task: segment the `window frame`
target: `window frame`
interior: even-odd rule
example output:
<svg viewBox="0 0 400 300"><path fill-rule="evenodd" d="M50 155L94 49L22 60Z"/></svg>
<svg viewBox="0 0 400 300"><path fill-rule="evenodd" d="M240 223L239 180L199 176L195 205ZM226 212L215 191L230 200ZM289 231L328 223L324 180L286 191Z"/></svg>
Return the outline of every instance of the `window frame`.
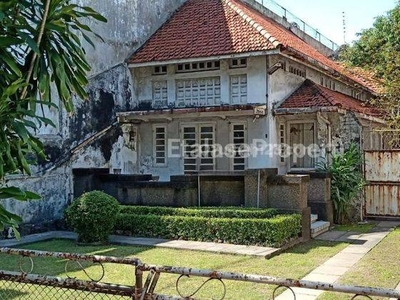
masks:
<svg viewBox="0 0 400 300"><path fill-rule="evenodd" d="M230 144L235 145L234 140L234 126L240 125L238 126L243 126L243 130L244 134L243 139L244 140L243 144L248 144L247 123L243 121L241 122L232 122L230 125L230 138L229 140ZM244 171L247 169L248 165L248 159L245 157L244 156L243 170L235 170L235 165L234 161L235 157L229 159L230 163L230 170L235 172L239 172Z"/></svg>
<svg viewBox="0 0 400 300"><path fill-rule="evenodd" d="M153 127L153 153L154 161L153 163L154 167L166 167L168 164L168 142L167 133L168 135L167 129L167 125L163 124L154 124ZM157 129L158 129L161 128L164 130L164 163L158 163L157 160L157 152L161 152L162 151L157 151L157 140L159 140L157 137Z"/></svg>
<svg viewBox="0 0 400 300"><path fill-rule="evenodd" d="M291 146L292 148L292 143L290 137L290 129L291 125L296 124L313 124L314 126L314 134L313 139L314 143L312 144L315 144L317 140L318 132L317 121L314 119L310 120L295 120L287 121L286 126L286 141L290 148ZM291 167L292 156L292 152L291 155L287 157L286 162L287 169L290 171L292 170L299 171L312 171L316 169L316 165L317 161L318 160L314 159L314 167L309 168L301 167Z"/></svg>

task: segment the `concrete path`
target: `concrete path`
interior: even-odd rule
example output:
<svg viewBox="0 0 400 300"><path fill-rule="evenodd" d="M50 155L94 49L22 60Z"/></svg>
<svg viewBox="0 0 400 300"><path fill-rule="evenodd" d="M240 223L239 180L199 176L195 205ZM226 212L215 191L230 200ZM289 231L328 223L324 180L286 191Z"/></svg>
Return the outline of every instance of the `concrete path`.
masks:
<svg viewBox="0 0 400 300"><path fill-rule="evenodd" d="M347 242L352 243L337 254L315 269L302 279L305 280L316 281L328 283L334 283L353 266L359 261L374 247L384 238L386 237L393 228L400 225L400 222L383 221L378 223L371 233L360 234L360 233L337 231L330 231L319 236L317 239L330 241ZM310 289L292 288L296 295L296 300L314 300L324 291ZM278 300L293 300L293 294L288 290L287 290L276 298Z"/></svg>
<svg viewBox="0 0 400 300"><path fill-rule="evenodd" d="M280 250L279 248L237 245L221 243L202 242L178 240L172 240L149 238L141 238L124 236L110 235L110 243L115 244L152 247L157 247L177 249L192 250L229 254L237 254L254 256L267 257ZM59 239L69 239L76 240L76 234L72 232L60 231L54 231L50 232L35 234L23 237L19 240L13 239L0 240L0 247L15 247L26 244L58 238Z"/></svg>

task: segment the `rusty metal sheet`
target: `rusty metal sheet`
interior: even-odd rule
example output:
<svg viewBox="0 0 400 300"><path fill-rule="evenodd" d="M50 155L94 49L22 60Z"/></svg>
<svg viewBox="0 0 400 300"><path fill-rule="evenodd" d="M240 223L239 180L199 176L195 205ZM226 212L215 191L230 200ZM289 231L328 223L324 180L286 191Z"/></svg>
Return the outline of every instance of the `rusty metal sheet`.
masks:
<svg viewBox="0 0 400 300"><path fill-rule="evenodd" d="M368 181L374 181L378 182L385 181L396 182L400 182L400 149L395 151L365 151L365 179Z"/></svg>
<svg viewBox="0 0 400 300"><path fill-rule="evenodd" d="M400 210L399 212L400 202L400 187L398 184L382 183L377 184L370 184L365 187L366 214L370 215L393 216L400 216Z"/></svg>

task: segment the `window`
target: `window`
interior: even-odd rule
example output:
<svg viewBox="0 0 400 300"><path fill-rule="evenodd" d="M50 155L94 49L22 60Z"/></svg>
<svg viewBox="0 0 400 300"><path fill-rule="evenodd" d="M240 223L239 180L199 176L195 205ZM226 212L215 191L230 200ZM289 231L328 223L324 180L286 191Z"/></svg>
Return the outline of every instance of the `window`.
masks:
<svg viewBox="0 0 400 300"><path fill-rule="evenodd" d="M298 68L293 66L289 66L289 72L293 74L301 77L306 78L306 71L303 69Z"/></svg>
<svg viewBox="0 0 400 300"><path fill-rule="evenodd" d="M230 83L231 99L231 103L234 104L240 104L247 103L247 76L248 75L245 74L241 75L235 75L230 77Z"/></svg>
<svg viewBox="0 0 400 300"><path fill-rule="evenodd" d="M279 149L280 157L280 162L283 163L285 162L286 147L285 146L286 142L285 133L285 126L284 124L280 124L279 127L279 133L280 151Z"/></svg>
<svg viewBox="0 0 400 300"><path fill-rule="evenodd" d="M155 66L153 70L153 74L156 75L160 75L167 74L167 66Z"/></svg>
<svg viewBox="0 0 400 300"><path fill-rule="evenodd" d="M243 124L234 124L233 123L231 132L232 134L232 142L234 149L234 154L232 160L232 170L236 171L239 170L245 170L245 156L244 158L245 153L243 152L244 146L246 142L245 133L245 125Z"/></svg>
<svg viewBox="0 0 400 300"><path fill-rule="evenodd" d="M324 77L321 76L320 79L320 85L323 86L324 86Z"/></svg>
<svg viewBox="0 0 400 300"><path fill-rule="evenodd" d="M315 157L313 157L312 149L309 147L315 144L315 122L306 122L304 123L291 123L288 125L289 129L288 135L290 148L291 149L290 156L290 168L297 168L306 169L315 168Z"/></svg>
<svg viewBox="0 0 400 300"><path fill-rule="evenodd" d="M167 81L154 81L153 84L153 106L156 107L163 107L167 106L168 95L167 90Z"/></svg>
<svg viewBox="0 0 400 300"><path fill-rule="evenodd" d="M231 59L230 62L230 68L243 68L247 67L247 59L245 58L234 58L236 59Z"/></svg>
<svg viewBox="0 0 400 300"><path fill-rule="evenodd" d="M215 139L214 125L197 124L197 125L184 126L182 129L183 133L183 143L184 147L183 152L183 167L185 173L191 173L199 171L212 171L215 169L214 148L213 150Z"/></svg>
<svg viewBox="0 0 400 300"><path fill-rule="evenodd" d="M153 149L154 161L154 165L157 166L165 166L166 164L166 155L167 151L166 146L166 126L157 126L159 125L155 126L153 131L154 135Z"/></svg>
<svg viewBox="0 0 400 300"><path fill-rule="evenodd" d="M189 72L204 71L215 70L219 70L220 68L220 62L218 61L210 61L206 62L194 62L190 63L178 64L176 67L176 72L178 73Z"/></svg>
<svg viewBox="0 0 400 300"><path fill-rule="evenodd" d="M220 77L211 77L209 78L190 79L178 80L176 81L177 99L177 104L179 107L196 106L204 106L220 104L221 95L220 82Z"/></svg>

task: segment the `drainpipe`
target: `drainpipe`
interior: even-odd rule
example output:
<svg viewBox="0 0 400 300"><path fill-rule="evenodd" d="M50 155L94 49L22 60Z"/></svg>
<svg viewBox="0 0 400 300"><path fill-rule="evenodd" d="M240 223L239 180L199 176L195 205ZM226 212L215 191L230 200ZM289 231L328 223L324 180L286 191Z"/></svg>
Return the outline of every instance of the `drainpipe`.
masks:
<svg viewBox="0 0 400 300"><path fill-rule="evenodd" d="M198 207L202 206L201 205L201 186L200 181L201 183L200 178L200 174L198 174Z"/></svg>
<svg viewBox="0 0 400 300"><path fill-rule="evenodd" d="M258 169L257 178L257 208L260 208L260 169Z"/></svg>

